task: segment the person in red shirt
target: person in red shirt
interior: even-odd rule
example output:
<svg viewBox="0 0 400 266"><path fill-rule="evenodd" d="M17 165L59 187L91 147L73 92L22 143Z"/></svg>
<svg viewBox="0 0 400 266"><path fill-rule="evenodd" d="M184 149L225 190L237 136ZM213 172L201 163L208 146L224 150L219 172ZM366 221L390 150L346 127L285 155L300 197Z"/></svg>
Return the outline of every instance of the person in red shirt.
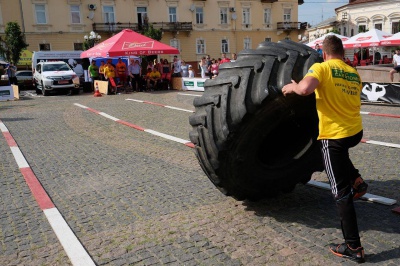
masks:
<svg viewBox="0 0 400 266"><path fill-rule="evenodd" d="M226 53L222 53L222 58L220 64L227 63L225 62L230 62L231 60L230 59L226 57Z"/></svg>

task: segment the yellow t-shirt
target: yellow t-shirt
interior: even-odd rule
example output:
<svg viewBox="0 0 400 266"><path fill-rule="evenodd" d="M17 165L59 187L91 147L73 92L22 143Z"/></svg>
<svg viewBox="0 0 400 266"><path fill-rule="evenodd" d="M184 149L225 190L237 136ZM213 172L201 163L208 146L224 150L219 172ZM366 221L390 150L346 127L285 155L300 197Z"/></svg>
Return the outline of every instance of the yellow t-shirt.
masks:
<svg viewBox="0 0 400 266"><path fill-rule="evenodd" d="M319 134L318 139L338 139L353 136L362 130L362 121L360 113L361 100L360 95L362 87L361 79L356 70L339 59L332 59L322 63L315 63L309 70L305 77L310 76L318 79L319 84L315 91L316 97L316 103L319 120Z"/></svg>
<svg viewBox="0 0 400 266"><path fill-rule="evenodd" d="M115 76L115 70L113 66L112 65L108 66L108 64L104 69L104 73L105 77L109 78L112 77L114 78Z"/></svg>

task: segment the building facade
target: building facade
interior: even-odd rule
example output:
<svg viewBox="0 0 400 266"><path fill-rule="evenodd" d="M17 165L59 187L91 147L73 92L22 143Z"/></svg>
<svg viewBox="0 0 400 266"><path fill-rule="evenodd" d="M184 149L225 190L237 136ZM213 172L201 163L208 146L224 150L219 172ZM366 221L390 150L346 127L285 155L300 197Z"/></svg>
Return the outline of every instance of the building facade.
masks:
<svg viewBox="0 0 400 266"><path fill-rule="evenodd" d="M255 48L261 41L269 41L276 42L283 39L290 39L296 42L304 32L306 23L298 23L298 5L303 3L303 0L16 0L8 1L0 0L0 36L4 34L5 26L10 21L18 22L25 35L29 51L54 50L79 50L83 49L84 36L93 31L102 37L100 41L108 38L126 28L141 32L143 28L152 25L163 32L161 42L178 48L186 61L197 61L203 56L208 54L216 58L220 57L222 53L237 53L244 49Z"/></svg>

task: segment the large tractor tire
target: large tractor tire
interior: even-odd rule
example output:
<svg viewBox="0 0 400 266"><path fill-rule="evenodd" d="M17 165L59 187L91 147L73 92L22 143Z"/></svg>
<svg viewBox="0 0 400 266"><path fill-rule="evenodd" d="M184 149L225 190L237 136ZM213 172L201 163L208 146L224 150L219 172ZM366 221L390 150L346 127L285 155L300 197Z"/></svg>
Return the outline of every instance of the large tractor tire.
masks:
<svg viewBox="0 0 400 266"><path fill-rule="evenodd" d="M292 79L299 83L313 63L323 61L316 51L303 45L288 41L282 41L278 43L263 42L254 50L243 50L235 62L221 64L217 78L206 81L204 95L194 100L195 112L188 120L194 129L190 132L190 139L195 145L195 152L202 168L208 177L221 192L238 200L257 200L273 196L280 192L291 192L297 184L308 182L314 172L323 170L321 155L316 141L318 134L318 121L314 94L305 97L296 95L283 96L281 90L284 85L290 83Z"/></svg>

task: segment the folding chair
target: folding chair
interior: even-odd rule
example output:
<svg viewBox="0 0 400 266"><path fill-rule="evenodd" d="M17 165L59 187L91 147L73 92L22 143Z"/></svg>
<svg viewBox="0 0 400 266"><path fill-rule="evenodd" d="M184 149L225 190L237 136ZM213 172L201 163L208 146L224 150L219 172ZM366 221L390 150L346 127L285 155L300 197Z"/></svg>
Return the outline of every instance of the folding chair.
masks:
<svg viewBox="0 0 400 266"><path fill-rule="evenodd" d="M111 77L109 78L111 86L114 88L115 92L116 95L118 93L118 89L123 87L123 85L117 85L115 82L114 78Z"/></svg>

